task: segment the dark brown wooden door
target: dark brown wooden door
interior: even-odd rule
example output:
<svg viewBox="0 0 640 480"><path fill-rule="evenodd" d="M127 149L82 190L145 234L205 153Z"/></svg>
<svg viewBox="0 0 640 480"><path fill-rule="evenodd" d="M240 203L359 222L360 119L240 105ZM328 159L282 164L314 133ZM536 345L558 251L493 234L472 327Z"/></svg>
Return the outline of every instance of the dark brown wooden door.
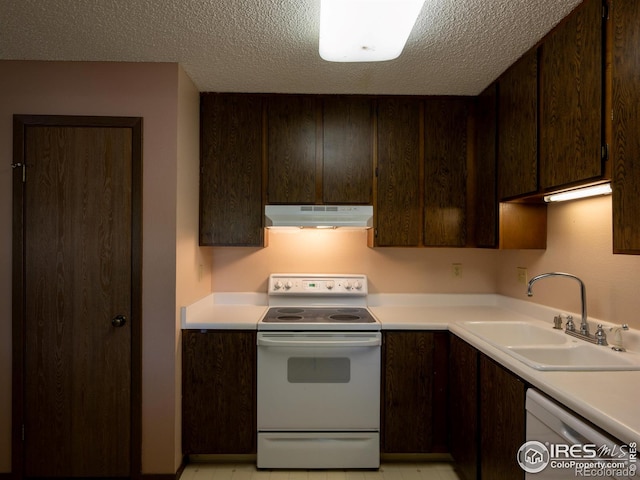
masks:
<svg viewBox="0 0 640 480"><path fill-rule="evenodd" d="M252 454L256 452L256 331L184 331L182 340L183 362L183 411L182 440L183 454Z"/></svg>
<svg viewBox="0 0 640 480"><path fill-rule="evenodd" d="M377 176L377 212L375 246L418 246L422 244L423 219L422 212L421 184L420 119L421 110L419 101L406 97L379 98L377 105L377 145L378 153Z"/></svg>
<svg viewBox="0 0 640 480"><path fill-rule="evenodd" d="M442 98L435 97L425 100L425 134L424 241L425 246L453 246L462 247L466 245L467 227L467 131L468 101L464 98Z"/></svg>
<svg viewBox="0 0 640 480"><path fill-rule="evenodd" d="M601 149L602 143L602 77L603 73L602 54L602 0L586 0L565 22L546 38L540 49L540 188L547 191L582 182L600 179L604 173Z"/></svg>
<svg viewBox="0 0 640 480"><path fill-rule="evenodd" d="M538 146L537 63L537 50L532 50L526 54L505 72L499 80L498 101L498 194L500 201L538 192Z"/></svg>
<svg viewBox="0 0 640 480"><path fill-rule="evenodd" d="M328 96L323 99L323 203L336 204L372 204L373 186L373 100L367 97L347 96Z"/></svg>
<svg viewBox="0 0 640 480"><path fill-rule="evenodd" d="M263 246L262 168L263 132L263 96L256 95L202 93L201 98L200 208L200 244L210 246Z"/></svg>
<svg viewBox="0 0 640 480"><path fill-rule="evenodd" d="M640 58L637 53L640 42L640 3L636 0L614 0L612 4L612 11L614 35L613 54L613 142L612 154L614 164L613 191L613 249L615 253L640 254L640 134L640 83L637 76L640 71Z"/></svg>
<svg viewBox="0 0 640 480"><path fill-rule="evenodd" d="M24 475L30 477L80 477L129 476L136 461L132 462L132 374L139 366L132 364L132 324L139 323L133 294L139 271L131 266L138 254L132 227L138 219L134 202L134 150L140 137L129 127L21 125L17 118L16 128L22 137L15 150L23 149L23 161L26 165L22 200L23 214L22 245L24 311L21 323L23 339L23 414L24 432L23 457Z"/></svg>

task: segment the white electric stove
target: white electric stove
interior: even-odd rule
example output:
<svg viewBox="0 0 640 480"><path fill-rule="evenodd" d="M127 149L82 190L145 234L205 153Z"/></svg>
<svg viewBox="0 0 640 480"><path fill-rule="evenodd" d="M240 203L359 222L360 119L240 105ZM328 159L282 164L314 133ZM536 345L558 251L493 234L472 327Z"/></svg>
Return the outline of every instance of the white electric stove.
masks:
<svg viewBox="0 0 640 480"><path fill-rule="evenodd" d="M274 274L269 277L269 309L258 325L258 378L257 382L258 410L258 443L257 468L325 469L330 468L379 468L380 388L380 361L381 341L380 322L366 309L367 277L363 275Z"/></svg>

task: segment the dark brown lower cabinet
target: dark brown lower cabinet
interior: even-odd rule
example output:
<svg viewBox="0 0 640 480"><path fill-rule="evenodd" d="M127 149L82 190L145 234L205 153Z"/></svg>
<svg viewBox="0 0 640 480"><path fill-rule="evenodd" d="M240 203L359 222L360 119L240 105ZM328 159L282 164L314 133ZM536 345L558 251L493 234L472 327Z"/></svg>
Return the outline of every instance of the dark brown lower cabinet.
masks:
<svg viewBox="0 0 640 480"><path fill-rule="evenodd" d="M462 480L474 480L478 479L479 455L478 377L479 365L479 354L476 349L455 335L451 335L450 339L449 406L450 428L450 452L456 463L456 471Z"/></svg>
<svg viewBox="0 0 640 480"><path fill-rule="evenodd" d="M479 390L480 402L480 447L481 459L480 466L481 480L513 480L524 479L524 472L515 460L519 448L525 441L525 398L526 386L519 378L481 353L480 358L480 386Z"/></svg>
<svg viewBox="0 0 640 480"><path fill-rule="evenodd" d="M524 480L524 472L517 463L516 456L518 450L525 440L525 399L526 385L522 380L456 336L452 335L450 346L451 357L449 378L451 399L449 412L451 420L450 451L455 461L458 474L463 480Z"/></svg>
<svg viewBox="0 0 640 480"><path fill-rule="evenodd" d="M251 454L256 452L256 331L205 330L186 330L182 332L183 373L182 384L182 440L183 454Z"/></svg>
<svg viewBox="0 0 640 480"><path fill-rule="evenodd" d="M448 425L446 412L449 332L404 331L384 332L382 369L383 375L382 453L448 453L447 436Z"/></svg>

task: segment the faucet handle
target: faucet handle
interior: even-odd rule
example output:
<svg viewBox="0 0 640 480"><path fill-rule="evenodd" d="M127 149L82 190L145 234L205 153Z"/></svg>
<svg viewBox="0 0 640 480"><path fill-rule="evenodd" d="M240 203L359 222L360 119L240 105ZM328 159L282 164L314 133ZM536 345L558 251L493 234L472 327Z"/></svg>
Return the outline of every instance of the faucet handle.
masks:
<svg viewBox="0 0 640 480"><path fill-rule="evenodd" d="M553 328L556 329L562 329L562 315L560 314L554 317L554 324Z"/></svg>
<svg viewBox="0 0 640 480"><path fill-rule="evenodd" d="M597 324L597 329L594 335L597 344L600 345L607 345L606 337L606 333L604 332L602 324Z"/></svg>
<svg viewBox="0 0 640 480"><path fill-rule="evenodd" d="M621 326L617 327L612 327L611 330L614 333L612 350L619 352L625 352L626 350L623 345L623 340L622 331L628 331L630 327L626 324L622 324Z"/></svg>
<svg viewBox="0 0 640 480"><path fill-rule="evenodd" d="M574 332L575 330L575 324L573 320L573 316L571 315L569 315L565 318L567 318L567 322L565 326L566 331L569 331Z"/></svg>

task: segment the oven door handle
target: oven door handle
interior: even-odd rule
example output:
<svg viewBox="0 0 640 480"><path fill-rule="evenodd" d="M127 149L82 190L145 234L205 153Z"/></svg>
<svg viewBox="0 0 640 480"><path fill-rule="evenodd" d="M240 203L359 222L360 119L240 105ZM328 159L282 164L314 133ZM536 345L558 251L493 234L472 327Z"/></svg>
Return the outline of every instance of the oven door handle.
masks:
<svg viewBox="0 0 640 480"><path fill-rule="evenodd" d="M322 340L294 338L271 338L259 337L257 340L257 346L284 347L371 347L380 346L381 342L380 338L340 339Z"/></svg>

